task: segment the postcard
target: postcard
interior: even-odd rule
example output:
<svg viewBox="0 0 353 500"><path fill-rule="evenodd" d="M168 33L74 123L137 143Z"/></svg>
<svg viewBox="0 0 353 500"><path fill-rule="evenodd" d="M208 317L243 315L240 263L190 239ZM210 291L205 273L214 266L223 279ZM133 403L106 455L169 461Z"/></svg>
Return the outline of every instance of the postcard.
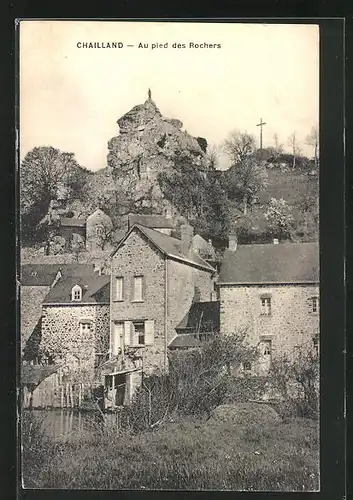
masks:
<svg viewBox="0 0 353 500"><path fill-rule="evenodd" d="M21 20L19 24L19 99L20 311L21 477L23 489L239 491L320 491L319 384L320 336L319 203L319 25L286 23L77 20Z"/></svg>

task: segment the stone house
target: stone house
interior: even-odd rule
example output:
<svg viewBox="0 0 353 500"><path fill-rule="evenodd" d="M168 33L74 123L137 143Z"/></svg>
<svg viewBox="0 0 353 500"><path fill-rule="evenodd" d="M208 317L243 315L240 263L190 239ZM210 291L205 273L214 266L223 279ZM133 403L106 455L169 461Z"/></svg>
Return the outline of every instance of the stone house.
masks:
<svg viewBox="0 0 353 500"><path fill-rule="evenodd" d="M319 335L319 249L317 243L290 243L246 245L237 245L234 237L230 236L229 249L225 252L217 285L220 308L220 334L225 335L238 332L246 332L246 339L250 344L259 346L260 357L255 366L243 366L244 370L249 370L259 373L266 373L270 366L272 357L285 353L292 355L304 347L318 349Z"/></svg>
<svg viewBox="0 0 353 500"><path fill-rule="evenodd" d="M22 353L26 352L27 343L36 343L41 334L42 307L42 303L52 287L60 280L68 276L74 276L93 273L93 266L82 264L24 264L21 266L19 279L20 287L20 331L21 347ZM29 356L28 361L36 362L33 349L29 349L25 356Z"/></svg>
<svg viewBox="0 0 353 500"><path fill-rule="evenodd" d="M82 243L87 251L92 253L108 249L112 250L114 246L112 246L116 236L113 227L112 219L100 209L98 208L86 218L68 217L60 217L59 226L57 232L57 236L62 236L65 240L65 246L67 251L71 251L74 235L78 235L82 239Z"/></svg>
<svg viewBox="0 0 353 500"><path fill-rule="evenodd" d="M109 306L110 275L100 275L91 271L90 275L70 276L58 281L50 290L43 302L42 309L42 319L40 343L39 347L42 357L46 357L48 363L64 364L79 375L80 374L87 380L93 380L97 366L105 360L109 350Z"/></svg>
<svg viewBox="0 0 353 500"><path fill-rule="evenodd" d="M177 239L158 231L135 223L112 255L111 269L110 346L110 358L103 368L102 374L110 391L118 386L123 388L120 394L120 401L129 401L135 388L140 384L142 373L149 374L168 371L168 352L169 346L177 334L175 329L188 312L193 301L211 301L215 269L191 249L193 229L187 225L181 227L181 239Z"/></svg>
<svg viewBox="0 0 353 500"><path fill-rule="evenodd" d="M71 250L71 246L74 236L77 235L82 238L82 241L85 242L86 240L86 223L85 219L73 217L61 217L59 222L59 226L57 232L57 234L65 239L65 247L67 251Z"/></svg>

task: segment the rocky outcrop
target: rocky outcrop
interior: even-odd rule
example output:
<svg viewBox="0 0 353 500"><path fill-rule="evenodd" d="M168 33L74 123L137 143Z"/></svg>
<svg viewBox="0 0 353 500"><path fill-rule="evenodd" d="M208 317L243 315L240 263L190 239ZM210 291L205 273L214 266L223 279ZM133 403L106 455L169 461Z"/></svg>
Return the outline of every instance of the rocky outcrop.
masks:
<svg viewBox="0 0 353 500"><path fill-rule="evenodd" d="M148 98L144 103L134 107L117 121L120 134L108 142L108 155L107 159L108 167L117 185L123 192L124 196L133 200L136 208L143 208L150 209L154 213L163 213L167 208L171 208L168 201L164 199L159 187L157 179L159 173L173 168L173 163L176 156L182 154L191 164L201 168L208 163L205 152L207 144L206 140L201 138L195 138L182 129L183 125L179 119L164 118L152 98Z"/></svg>

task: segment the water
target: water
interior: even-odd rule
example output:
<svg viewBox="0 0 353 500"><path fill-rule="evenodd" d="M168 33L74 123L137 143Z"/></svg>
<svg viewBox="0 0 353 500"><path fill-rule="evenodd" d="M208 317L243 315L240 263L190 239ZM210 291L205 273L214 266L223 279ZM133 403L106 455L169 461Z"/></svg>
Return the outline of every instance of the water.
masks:
<svg viewBox="0 0 353 500"><path fill-rule="evenodd" d="M46 435L51 438L63 438L70 439L75 437L82 432L86 432L88 431L94 433L101 431L104 426L116 426L116 414L104 414L104 422L101 415L96 412L82 412L78 410L58 409L52 409L50 410L31 410L32 415L40 422L43 430Z"/></svg>

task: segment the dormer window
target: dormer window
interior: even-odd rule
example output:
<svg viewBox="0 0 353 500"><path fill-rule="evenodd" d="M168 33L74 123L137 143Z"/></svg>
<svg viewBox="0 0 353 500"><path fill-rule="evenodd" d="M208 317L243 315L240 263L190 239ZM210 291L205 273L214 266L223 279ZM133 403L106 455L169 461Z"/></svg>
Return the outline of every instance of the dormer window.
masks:
<svg viewBox="0 0 353 500"><path fill-rule="evenodd" d="M79 285L75 285L72 289L71 293L71 297L72 301L81 301L82 299L82 289Z"/></svg>

